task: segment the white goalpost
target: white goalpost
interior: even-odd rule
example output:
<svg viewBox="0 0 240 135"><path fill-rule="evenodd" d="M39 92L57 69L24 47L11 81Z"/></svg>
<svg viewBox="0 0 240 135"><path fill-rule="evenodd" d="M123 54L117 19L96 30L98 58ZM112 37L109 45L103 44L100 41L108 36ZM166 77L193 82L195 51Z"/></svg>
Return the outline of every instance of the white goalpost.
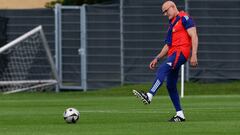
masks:
<svg viewBox="0 0 240 135"><path fill-rule="evenodd" d="M184 65L185 64L181 65L181 98L185 97L184 96Z"/></svg>
<svg viewBox="0 0 240 135"><path fill-rule="evenodd" d="M35 91L43 91L54 90L58 91L56 88L58 83L58 79L56 70L52 55L42 28L42 26L39 26L28 32L16 39L0 48L0 59L1 63L0 70L0 91L6 94L14 93L28 90Z"/></svg>

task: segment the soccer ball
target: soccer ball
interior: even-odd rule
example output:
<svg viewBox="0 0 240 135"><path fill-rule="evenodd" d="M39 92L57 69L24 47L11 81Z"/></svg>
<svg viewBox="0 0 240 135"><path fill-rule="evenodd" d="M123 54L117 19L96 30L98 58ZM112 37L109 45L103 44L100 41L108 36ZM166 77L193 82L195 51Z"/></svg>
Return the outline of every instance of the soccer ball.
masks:
<svg viewBox="0 0 240 135"><path fill-rule="evenodd" d="M69 108L65 110L63 114L64 120L68 123L76 123L80 117L80 114L78 110L74 108Z"/></svg>

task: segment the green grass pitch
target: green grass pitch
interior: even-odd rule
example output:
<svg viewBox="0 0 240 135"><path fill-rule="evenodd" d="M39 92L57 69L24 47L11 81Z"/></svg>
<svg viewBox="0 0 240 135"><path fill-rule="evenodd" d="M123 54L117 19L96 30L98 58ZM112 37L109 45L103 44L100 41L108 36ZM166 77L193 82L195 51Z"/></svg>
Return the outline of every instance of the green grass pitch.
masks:
<svg viewBox="0 0 240 135"><path fill-rule="evenodd" d="M161 92L155 97L150 105L143 105L136 97L132 96L131 90L131 86L127 86L123 89L130 88L127 90L123 90L120 92L117 90L111 92L107 91L83 92L72 92L50 93L21 93L9 95L0 95L0 134L3 135L162 135L235 135L240 135L240 96L239 92L229 95L203 95L199 96L195 95L189 95L182 99L182 104L186 114L187 121L183 123L170 123L166 121L175 114L169 98L166 94L161 95ZM63 111L69 107L75 107L81 112L80 120L75 124L68 124L63 121Z"/></svg>

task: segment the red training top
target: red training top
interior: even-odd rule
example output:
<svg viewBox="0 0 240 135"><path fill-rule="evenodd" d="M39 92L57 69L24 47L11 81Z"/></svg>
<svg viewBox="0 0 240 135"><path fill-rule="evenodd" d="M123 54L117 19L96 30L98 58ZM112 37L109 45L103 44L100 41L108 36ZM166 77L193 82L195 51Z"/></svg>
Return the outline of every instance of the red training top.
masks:
<svg viewBox="0 0 240 135"><path fill-rule="evenodd" d="M195 26L193 21L192 18L189 17L188 14L183 11L181 11L180 13L179 11L178 17L179 15L181 19L175 24L172 30L172 43L169 47L168 56L172 55L173 53L177 52L177 57L179 56L181 52L185 56L186 60L189 57L192 45L191 39L187 32L187 29ZM176 17L172 19L170 21L172 24L176 19Z"/></svg>

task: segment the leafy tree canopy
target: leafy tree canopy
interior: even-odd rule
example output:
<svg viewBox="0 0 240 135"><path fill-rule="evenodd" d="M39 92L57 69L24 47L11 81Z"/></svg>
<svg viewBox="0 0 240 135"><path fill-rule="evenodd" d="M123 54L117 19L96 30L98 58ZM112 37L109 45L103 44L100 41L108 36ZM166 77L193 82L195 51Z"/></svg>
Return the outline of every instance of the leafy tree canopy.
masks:
<svg viewBox="0 0 240 135"><path fill-rule="evenodd" d="M45 7L50 8L54 8L55 4L59 3L63 5L76 5L91 4L102 3L111 1L113 0L54 0L45 4Z"/></svg>

